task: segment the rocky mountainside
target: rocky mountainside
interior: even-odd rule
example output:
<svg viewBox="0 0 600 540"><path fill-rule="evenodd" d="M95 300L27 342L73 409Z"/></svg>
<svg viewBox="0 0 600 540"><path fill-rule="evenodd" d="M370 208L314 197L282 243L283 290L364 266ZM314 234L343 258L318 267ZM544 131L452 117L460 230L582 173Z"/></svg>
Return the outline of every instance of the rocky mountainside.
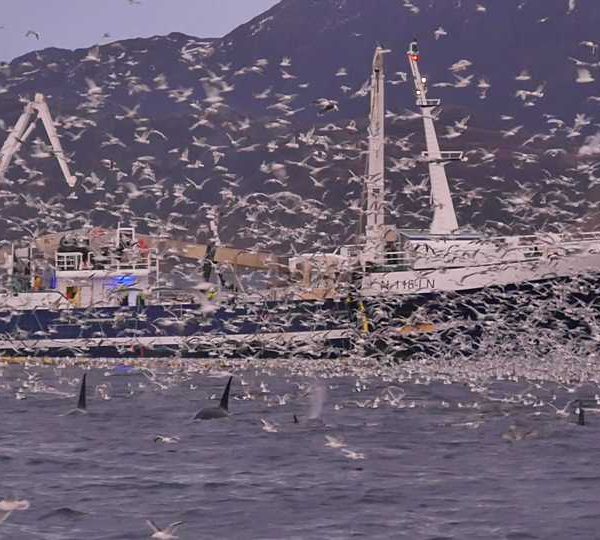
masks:
<svg viewBox="0 0 600 540"><path fill-rule="evenodd" d="M592 0L285 0L219 40L208 40L177 34L117 42L75 51L48 49L25 55L0 68L0 116L6 129L14 124L23 105L19 100L40 91L47 96L66 150L81 182L73 195L63 183L41 128L37 127L0 187L0 214L9 237L86 224L108 225L120 221L138 221L151 232L204 239L214 233L208 224L218 222L222 240L263 247L327 247L350 239L356 230L361 191L356 175L363 174L370 65L375 45L392 49L387 58L389 219L410 227L427 226L429 215L426 170L414 159L424 149L420 123L414 116L414 98L405 55L408 42L416 35L420 42L423 68L430 82L431 96L443 98L438 128L445 149L465 149L468 161L449 168L460 223L502 232L543 227L593 225L600 173L599 106L600 53L594 41L600 22L600 4ZM337 101L340 110L323 114L313 102L321 97Z"/></svg>
<svg viewBox="0 0 600 540"><path fill-rule="evenodd" d="M593 109L598 104L587 100L598 88L592 80L600 61L598 51L583 42L594 40L600 19L600 7L592 0L510 0L502 2L475 0L371 0L284 0L269 11L237 29L215 45L215 57L233 62L234 69L250 64L258 58L269 59L271 78L278 90L284 90L303 80L311 83L307 93L312 97L335 94L343 96L338 89L345 81L353 89L365 79L365 67L370 61L374 47L379 44L392 50L388 63L390 73L401 74L394 79L401 80L407 69L404 53L413 36L419 39L428 74L438 87L438 94L447 102L497 114L520 114L530 112L523 106L533 102L553 112L573 115ZM410 88L398 83L395 103L410 106ZM283 57L290 57L294 64L286 70L278 65ZM285 70L299 77L285 83ZM591 78L579 73L579 69L591 71ZM349 75L335 77L343 67ZM532 95L540 85L543 89L540 96ZM258 88L259 82L255 77L252 81Z"/></svg>

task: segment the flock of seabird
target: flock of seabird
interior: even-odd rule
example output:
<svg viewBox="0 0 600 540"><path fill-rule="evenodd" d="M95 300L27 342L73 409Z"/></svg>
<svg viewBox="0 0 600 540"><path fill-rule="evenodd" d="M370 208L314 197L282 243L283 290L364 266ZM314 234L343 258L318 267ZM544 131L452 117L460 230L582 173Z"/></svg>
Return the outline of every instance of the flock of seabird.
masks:
<svg viewBox="0 0 600 540"><path fill-rule="evenodd" d="M284 241L294 250L308 247L321 252L346 242L350 219L328 204L347 191L350 211L360 211L360 197L356 192L364 162L364 135L356 120L339 118L345 100L367 97L369 80L357 87L348 82L350 68L342 66L335 72L339 93L307 102L302 98L310 84L295 73L293 60L286 56L274 66L263 58L236 69L226 63L208 68L201 61L213 52L209 43L191 39L178 50L177 62L198 75L206 96L199 102L191 88L171 83L166 73L157 73L145 80L137 71L143 64L146 50L128 50L121 42L91 49L71 71L74 77L80 68L106 66L108 71L82 77L76 109L57 117L67 147L75 147L74 162L87 141L99 140L99 167L78 174L81 191L70 199L55 189L47 201L22 190L23 184L37 190L47 187L47 179L38 160L50 155L44 142L34 138L34 161L23 155L0 191L3 228L11 235L34 237L41 231L61 230L128 218L139 221L157 235L224 236L253 242L256 248L276 250ZM323 379L345 375L355 376L357 398L333 407L409 409L422 406L399 385L463 382L473 394L473 402L455 405L469 414L469 420L458 425L476 429L483 420L485 407L519 407L585 426L587 412L599 408L600 396L590 396L589 384L600 391L595 340L571 335L576 344L556 340L556 333L574 334L566 324L546 331L538 323L544 313L565 309L560 297L569 294L568 286L559 285L555 299L517 305L514 311L491 313L492 302L515 300L508 292L483 292L480 300L490 311L474 315L489 330L475 351L439 341L406 363L388 366L363 357L312 362L290 359L286 368L299 375ZM466 151L465 173L486 167L488 185L473 185L459 177L453 184L462 210L488 230L504 232L514 225L552 222L555 229L568 222L587 222L597 213L598 202L587 195L600 184L600 140L589 134L596 120L583 112L572 118L561 118L559 113L540 113L544 129L533 134L513 115L503 115L499 142L506 145L515 170L510 175L497 167L504 153L499 148L471 147ZM412 133L401 132L389 140L389 173L398 179L403 200L389 210L394 218L410 220L410 226L422 226L428 219L429 188L425 177L416 179L418 143ZM158 120L142 114L140 105L119 107L110 132L97 123L119 91L133 97L154 93L189 112L174 131L166 128ZM275 91L269 81L253 96L270 114L264 122L231 113L227 100L237 85L264 75L270 67L287 86L287 92ZM474 72L472 61L463 58L448 66L449 80L433 83L434 88L477 89L479 99L488 99L491 85L487 77ZM529 111L541 105L549 89L526 68L513 73L520 86L513 98ZM598 66L598 43L586 39L578 44L592 58L570 60L575 70L574 83L588 89ZM26 74L48 69L43 51L14 67L15 71L2 79L2 91L17 93ZM229 377L218 405L197 411L194 420L224 420L231 415L229 400L233 378ZM326 394L326 384L315 384L311 391L311 405L305 417L292 416L289 422L308 425L319 420ZM475 119L462 114L450 118L442 137L458 142L468 133ZM324 445L351 460L365 460L367 455L333 434L326 434ZM514 444L543 436L536 425L521 426L514 423L500 437ZM572 155L564 170L551 172L540 165L565 154L564 142L577 143L581 160ZM0 524L31 505L27 500L0 499ZM415 113L393 107L386 112L386 121L395 128L420 118ZM571 314L587 322L592 337L600 330L590 305L570 306ZM14 397L25 400L30 393L44 391L34 374L23 379ZM376 397L359 399L370 377L380 377L389 386ZM153 539L174 540L180 521L162 528L149 519ZM81 380L76 407L66 414L76 415L88 412L86 373ZM240 163L251 163L262 190L249 192ZM292 121L307 109L313 108L319 123L299 130ZM140 371L159 392L173 382L146 368ZM500 381L527 385L517 392L498 393L492 383ZM274 435L282 428L267 417L260 419L261 430ZM178 278L184 279L198 266L179 259ZM408 83L407 72L397 72L387 81L391 88ZM486 217L486 203L511 220L506 223ZM278 407L287 404L290 395L272 396L265 387L260 390ZM156 444L178 444L180 436L156 434ZM451 33L439 24L432 36L442 43ZM523 181L519 171L529 171L536 166L542 175ZM223 231L225 218L242 225L235 231ZM560 398L561 383L569 396L578 395L565 404ZM196 215L213 216L208 224L192 221ZM75 196L87 202L84 210L74 208ZM161 162L178 171L173 182ZM39 31L27 30L26 37L40 40ZM135 153L134 159L118 159L128 149ZM515 312L528 314L525 322L514 317ZM600 96L589 96L589 102L600 102ZM313 197L303 196L308 185ZM360 66L367 77L370 66ZM12 216L24 207L27 213Z"/></svg>
<svg viewBox="0 0 600 540"><path fill-rule="evenodd" d="M399 364L385 365L359 357L350 359L322 361L291 360L287 367L290 373L313 381L299 386L295 396L274 394L265 380L253 383L257 391L250 391L243 372L253 365L246 360L220 364L230 372L239 372L239 376L228 375L221 395L210 397L218 399L218 404L202 407L191 419L201 421L225 421L236 412L230 408L231 389L236 379L241 382L242 392L235 395L236 400L259 399L274 407L284 406L300 396L310 397L306 412L302 417L290 413L288 430L298 423L306 429L327 428L321 419L329 385L338 377L352 376L355 383L348 388L357 398L333 402L331 409L332 414L343 408L354 407L367 410L387 407L403 410L427 407L450 408L465 415L465 421L451 424L454 428L475 429L499 415L520 417L499 437L512 444L522 444L531 439L544 438L548 424L559 430L565 421L576 426L586 426L586 411L597 412L600 407L600 379L591 389L589 380L558 382L554 380L532 382L514 373L502 372L501 364L492 375L486 362L456 363L457 372L462 370L462 376L451 372L452 361L435 363L421 360L410 360ZM209 362L184 367L180 364L163 361L152 371L146 363L141 368L119 365L106 360L104 376L144 374L154 391L162 392L189 379L196 368L201 372L214 370L214 365ZM417 388L426 388L440 383L457 385L462 382L472 395L468 400L452 402L437 399L431 400L409 395ZM328 429L324 436L324 446L353 461L367 460L366 452L349 445L342 437ZM80 380L75 407L66 414L88 414L88 373L84 372ZM177 539L176 530L183 522L178 521L164 528L148 520L148 525L152 530L152 539ZM2 500L0 504L1 522L9 518L12 512L29 509L29 502L25 500ZM25 370L27 386L20 390L27 395L52 391L50 386L36 385L37 376ZM268 376L281 375L282 363L275 361L262 361L255 364L256 372ZM283 431L283 426L267 418L260 418L260 428L271 436ZM158 435L153 438L155 443L168 445L180 443L180 435ZM361 398L378 379L388 385L375 396ZM556 362L554 376L565 367ZM570 398L565 405L558 405L566 396ZM72 365L65 361L59 367ZM144 388L144 378L138 388ZM523 412L529 420L523 420Z"/></svg>

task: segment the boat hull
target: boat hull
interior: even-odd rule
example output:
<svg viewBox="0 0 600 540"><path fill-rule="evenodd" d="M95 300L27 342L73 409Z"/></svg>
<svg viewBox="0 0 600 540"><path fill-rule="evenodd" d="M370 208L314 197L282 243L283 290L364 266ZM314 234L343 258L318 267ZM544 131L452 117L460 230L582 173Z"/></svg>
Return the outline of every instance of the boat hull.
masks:
<svg viewBox="0 0 600 540"><path fill-rule="evenodd" d="M274 355L304 346L320 344L326 346L345 347L354 326L354 304L345 300L268 302L250 302L215 305L188 304L174 305L153 305L142 307L110 307L79 309L43 309L0 312L0 352L5 355L34 356L71 356L76 355L109 357L154 356L198 356L255 354Z"/></svg>
<svg viewBox="0 0 600 540"><path fill-rule="evenodd" d="M584 339L593 338L596 317L600 310L600 275L576 278L556 278L521 284L453 292L431 292L408 295L363 297L359 300L345 299L318 301L234 302L217 305L184 304L178 305L152 305L144 307L110 307L79 309L0 311L0 354L21 356L156 357L179 355L187 357L218 356L334 356L358 345L365 354L382 354L401 359L417 352L429 352L452 344L475 350L483 334L491 328L496 332L528 332L537 327L554 331L557 337Z"/></svg>

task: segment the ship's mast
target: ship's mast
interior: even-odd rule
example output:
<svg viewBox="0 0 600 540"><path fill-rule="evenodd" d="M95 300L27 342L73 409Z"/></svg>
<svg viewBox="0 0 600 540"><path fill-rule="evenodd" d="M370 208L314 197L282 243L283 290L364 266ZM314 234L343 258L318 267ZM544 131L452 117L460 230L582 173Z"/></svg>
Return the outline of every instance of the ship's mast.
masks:
<svg viewBox="0 0 600 540"><path fill-rule="evenodd" d="M434 108L440 105L440 99L427 99L427 79L421 75L418 62L420 58L417 41L411 43L407 54L412 72L416 91L416 102L421 110L424 126L427 150L423 155L428 164L431 184L431 194L433 210L433 218L430 228L430 234L452 234L458 230L458 225L445 170L445 166L448 162L462 159L462 152L441 152L439 145L432 113Z"/></svg>
<svg viewBox="0 0 600 540"><path fill-rule="evenodd" d="M366 209L366 230L365 260L373 261L379 258L383 252L384 222L385 214L384 199L385 195L384 170L385 133L384 126L385 104L384 88L385 83L383 55L390 51L377 47L374 55L371 82L371 94L368 161L366 181L367 198Z"/></svg>

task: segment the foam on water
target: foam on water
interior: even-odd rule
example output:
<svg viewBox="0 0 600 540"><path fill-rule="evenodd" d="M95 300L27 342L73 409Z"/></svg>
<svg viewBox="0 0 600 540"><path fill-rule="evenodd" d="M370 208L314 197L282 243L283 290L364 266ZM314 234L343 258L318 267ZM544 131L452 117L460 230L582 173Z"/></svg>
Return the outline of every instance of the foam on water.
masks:
<svg viewBox="0 0 600 540"><path fill-rule="evenodd" d="M592 538L599 527L596 465L600 454L600 420L591 409L582 428L566 405L573 399L594 400L600 389L590 377L592 363L589 357L567 360L538 359L534 365L521 364L520 371L547 376L526 379L513 371L519 366L515 358L495 358L492 370L487 358L422 360L387 366L359 358L325 362L290 361L220 362L211 369L207 362L148 363L153 376L132 369L126 376L112 377L114 363L101 362L87 372L89 389L88 415L64 417L76 394L82 368L63 362L58 366L4 366L0 402L3 418L0 440L0 498L28 499L29 509L12 513L0 527L0 532L12 539L147 538L147 518L161 525L184 520L177 532L180 538L308 539L361 537L378 538ZM225 374L234 374L230 407L232 417L218 422L193 423L191 417L212 395L219 399ZM35 392L22 387L34 372L39 385ZM158 436L178 438L171 445L154 441ZM261 418L278 428L265 432ZM319 422L307 421L318 407ZM580 373L585 384L573 379L573 373ZM14 397L19 388L26 399ZM104 384L102 396L94 390Z"/></svg>

